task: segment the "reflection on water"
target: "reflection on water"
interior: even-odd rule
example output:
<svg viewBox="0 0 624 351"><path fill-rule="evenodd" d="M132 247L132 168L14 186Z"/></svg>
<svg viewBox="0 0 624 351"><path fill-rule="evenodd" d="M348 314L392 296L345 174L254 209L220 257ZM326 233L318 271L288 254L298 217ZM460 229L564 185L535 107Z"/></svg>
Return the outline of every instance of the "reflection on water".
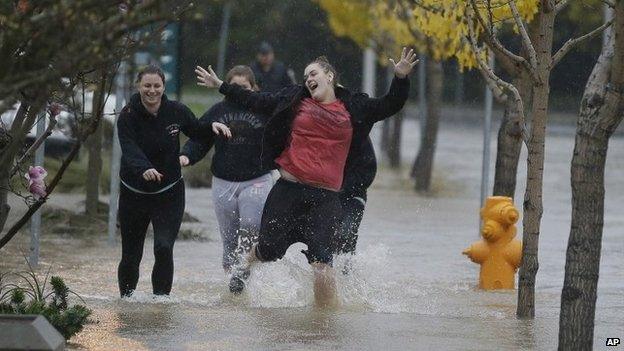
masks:
<svg viewBox="0 0 624 351"><path fill-rule="evenodd" d="M471 275L475 273L470 264L461 272L446 271L422 272L406 265L385 245L365 246L351 260L352 270L350 275L337 274L341 306L333 311L314 307L311 289L312 271L296 247L289 251L284 260L254 268L247 291L239 296L232 296L227 289L227 279L218 267L218 244L180 242L177 247L176 276L172 297L155 296L150 293L149 274L153 260L148 256L143 264L137 292L130 298L118 299L114 270L119 255L118 248L108 248L103 241L87 248L79 242L57 239L46 243L44 256L48 257L41 270L51 261L55 261L53 271L66 278L70 286L85 297L89 306L94 309L95 324L90 325L69 344L71 349L142 350L326 350L334 349L397 350L439 348L451 350L550 349L556 347L557 325L556 308L541 307L558 304L558 294L548 291L538 291L538 318L533 321L518 320L514 318L516 291L483 292L477 289ZM598 308L597 331L615 334L622 328L616 312L608 313L606 308ZM19 256L12 253L3 258L3 269L22 266ZM73 248L83 251L80 256L62 256ZM206 262L205 253L215 254L215 262ZM340 268L346 258L337 258L335 265ZM217 269L208 269L213 263Z"/></svg>
<svg viewBox="0 0 624 351"><path fill-rule="evenodd" d="M116 318L118 325L117 332L121 334L129 334L138 331L147 334L157 334L158 332L170 329L175 326L173 323L176 306L171 303L139 303L121 300L116 303L115 310Z"/></svg>

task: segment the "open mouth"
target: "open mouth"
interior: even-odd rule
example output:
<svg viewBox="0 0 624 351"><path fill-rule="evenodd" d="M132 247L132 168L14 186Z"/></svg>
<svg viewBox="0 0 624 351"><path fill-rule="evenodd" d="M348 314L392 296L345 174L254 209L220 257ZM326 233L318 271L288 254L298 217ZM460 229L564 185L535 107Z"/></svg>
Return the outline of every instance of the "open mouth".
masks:
<svg viewBox="0 0 624 351"><path fill-rule="evenodd" d="M308 83L308 90L309 88L310 92L312 92L318 87L318 83L313 81L312 81Z"/></svg>

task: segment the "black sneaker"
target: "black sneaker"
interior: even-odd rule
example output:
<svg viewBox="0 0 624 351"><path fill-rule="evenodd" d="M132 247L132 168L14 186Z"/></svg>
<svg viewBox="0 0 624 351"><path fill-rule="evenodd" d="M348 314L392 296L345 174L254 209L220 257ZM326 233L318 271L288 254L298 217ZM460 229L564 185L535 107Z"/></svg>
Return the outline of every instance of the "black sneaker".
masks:
<svg viewBox="0 0 624 351"><path fill-rule="evenodd" d="M230 292L237 294L241 293L244 290L245 282L250 276L250 269L245 269L241 267L234 267L233 272L229 285Z"/></svg>
<svg viewBox="0 0 624 351"><path fill-rule="evenodd" d="M245 284L244 280L237 276L238 275L233 275L230 280L229 287L230 292L236 294L241 294L244 289Z"/></svg>

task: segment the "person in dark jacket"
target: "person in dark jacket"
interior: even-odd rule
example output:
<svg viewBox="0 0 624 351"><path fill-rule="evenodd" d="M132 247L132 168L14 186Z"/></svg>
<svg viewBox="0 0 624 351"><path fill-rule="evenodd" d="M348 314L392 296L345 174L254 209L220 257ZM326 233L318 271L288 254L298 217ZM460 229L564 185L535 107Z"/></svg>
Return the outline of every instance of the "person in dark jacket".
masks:
<svg viewBox="0 0 624 351"><path fill-rule="evenodd" d="M290 85L295 84L294 77L288 74L291 72L284 63L275 59L275 54L271 45L264 40L260 45L256 56L256 60L250 66L253 72L260 90L260 91L274 93Z"/></svg>
<svg viewBox="0 0 624 351"><path fill-rule="evenodd" d="M334 272L332 266L334 237L342 219L342 210L338 194L343 184L344 171L356 160L374 123L395 114L403 107L409 93L409 81L407 77L417 62L413 50L404 49L398 62L390 61L394 64L395 77L387 94L380 98L371 98L364 94L354 94L337 85L337 73L324 57L318 58L305 68L304 85L284 89L277 94L255 93L221 81L210 67L209 72L198 66L196 70L200 85L217 86L222 94L252 110L273 114L265 127L262 155L263 164L276 166L280 170L281 177L271 191L264 208L258 243L243 264L236 268L230 284L244 288L243 278L252 263L258 261L273 261L282 258L289 246L296 242L304 242L308 247L305 253L314 270L314 294L317 305L332 305L337 303ZM296 236L291 235L293 228L298 228Z"/></svg>
<svg viewBox="0 0 624 351"><path fill-rule="evenodd" d="M273 184L271 169L262 168L260 163L262 135L268 116L252 112L226 98L208 110L199 121L211 124L215 133L222 135L214 140L215 152L212 159L211 168L213 176L212 196L223 244L223 269L228 272L239 256L249 252L258 235L263 207L267 196ZM202 159L212 146L212 138L200 141L190 140L184 145L179 161L182 166L191 165ZM250 90L257 90L253 72L248 66L239 65L232 68L226 75L226 81L230 84L236 84Z"/></svg>
<svg viewBox="0 0 624 351"><path fill-rule="evenodd" d="M121 112L117 124L119 140L122 151L120 174L121 185L119 203L119 218L122 241L122 255L118 270L119 291L122 297L130 296L136 288L139 276L139 267L142 256L147 227L151 221L154 232L154 251L155 261L152 273L153 293L157 295L168 295L171 291L173 275L173 247L181 224L185 202L185 191L178 157L180 149L179 136L180 131L192 138L210 139L213 133L209 124L201 124L187 106L178 102L169 100L164 94L165 76L157 66L148 66L138 73L137 83L138 93L134 94Z"/></svg>

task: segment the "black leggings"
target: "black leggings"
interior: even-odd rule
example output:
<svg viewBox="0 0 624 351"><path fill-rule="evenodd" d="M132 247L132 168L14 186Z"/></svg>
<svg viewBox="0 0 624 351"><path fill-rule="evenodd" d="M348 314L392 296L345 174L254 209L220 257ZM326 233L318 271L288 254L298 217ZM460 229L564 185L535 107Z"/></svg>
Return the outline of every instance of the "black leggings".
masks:
<svg viewBox="0 0 624 351"><path fill-rule="evenodd" d="M335 253L340 254L347 253L354 254L358 238L358 232L363 216L366 200L366 194L355 195L347 192L340 193L340 199L343 212L343 218L341 226L336 237L335 248Z"/></svg>
<svg viewBox="0 0 624 351"><path fill-rule="evenodd" d="M185 201L185 194L184 183L181 179L175 186L160 194L139 194L121 186L119 204L119 219L121 228L122 246L122 257L118 269L119 290L122 297L131 295L136 288L139 277L139 267L142 257L145 237L148 225L151 221L154 231L154 251L155 261L152 273L152 279L153 293L159 295L169 294L171 290L174 270L173 257L173 246L179 231L184 211Z"/></svg>
<svg viewBox="0 0 624 351"><path fill-rule="evenodd" d="M274 261L283 257L289 247L296 242L301 242L307 245L308 249L304 251L310 263L316 262L332 264L333 243L342 217L342 210L337 192L279 179L270 192L264 207L256 254L261 261Z"/></svg>

